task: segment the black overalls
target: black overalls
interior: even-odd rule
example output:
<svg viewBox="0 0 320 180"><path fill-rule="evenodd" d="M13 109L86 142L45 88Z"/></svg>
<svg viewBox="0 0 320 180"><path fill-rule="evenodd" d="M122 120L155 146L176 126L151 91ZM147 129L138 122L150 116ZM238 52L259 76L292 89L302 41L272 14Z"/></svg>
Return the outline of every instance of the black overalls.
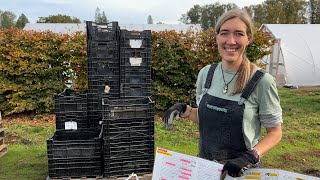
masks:
<svg viewBox="0 0 320 180"><path fill-rule="evenodd" d="M223 161L239 157L242 153L248 150L245 144L243 136L243 129L242 125L245 106L244 101L248 99L254 89L261 78L265 74L265 70L257 70L243 91L239 102L235 101L232 101L212 96L206 93L209 88L210 88L214 72L218 64L214 64L210 67L205 84L205 92L200 102L198 112L200 137L199 144L199 157L210 160Z"/></svg>

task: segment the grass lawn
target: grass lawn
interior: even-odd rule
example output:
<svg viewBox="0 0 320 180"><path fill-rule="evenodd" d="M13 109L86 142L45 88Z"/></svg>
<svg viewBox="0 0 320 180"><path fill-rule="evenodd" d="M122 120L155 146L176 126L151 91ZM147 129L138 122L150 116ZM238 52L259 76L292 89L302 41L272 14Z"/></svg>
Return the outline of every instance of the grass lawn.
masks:
<svg viewBox="0 0 320 180"><path fill-rule="evenodd" d="M304 174L320 177L320 89L305 89L293 90L281 88L279 91L283 113L284 120L283 129L283 138L280 144L270 152L263 157L264 168L281 169ZM4 129L6 133L5 142L8 146L8 153L0 158L0 179L33 180L44 180L48 176L47 159L46 139L52 135L55 129L54 115L42 115L32 119L22 116L8 117L4 118ZM197 124L187 121L175 121L175 131L168 131L163 128L159 117L156 117L155 124L155 146L165 148L174 151L191 155L197 155L197 148L198 135Z"/></svg>

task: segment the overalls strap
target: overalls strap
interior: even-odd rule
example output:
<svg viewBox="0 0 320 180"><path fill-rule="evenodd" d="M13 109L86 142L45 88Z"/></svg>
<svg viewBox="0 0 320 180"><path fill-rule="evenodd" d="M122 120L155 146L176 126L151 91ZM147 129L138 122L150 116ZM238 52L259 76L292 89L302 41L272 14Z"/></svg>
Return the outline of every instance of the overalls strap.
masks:
<svg viewBox="0 0 320 180"><path fill-rule="evenodd" d="M209 89L211 85L212 80L214 73L215 70L218 64L216 63L217 64L213 64L211 65L207 74L207 76L204 88L207 89Z"/></svg>
<svg viewBox="0 0 320 180"><path fill-rule="evenodd" d="M242 93L241 98L245 99L247 100L253 91L260 80L264 75L266 72L266 71L262 69L258 69L260 70L257 70L246 86Z"/></svg>

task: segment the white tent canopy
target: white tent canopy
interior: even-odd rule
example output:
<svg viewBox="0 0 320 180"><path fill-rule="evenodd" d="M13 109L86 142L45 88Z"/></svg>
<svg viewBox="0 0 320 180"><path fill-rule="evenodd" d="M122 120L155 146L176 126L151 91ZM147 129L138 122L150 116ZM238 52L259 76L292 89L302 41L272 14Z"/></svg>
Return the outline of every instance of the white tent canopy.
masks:
<svg viewBox="0 0 320 180"><path fill-rule="evenodd" d="M319 45L320 41L320 24L262 24L261 29L267 32L270 32L272 37L277 41L275 45L271 47L272 54L269 55L264 59L267 63L267 71L276 78L278 85L295 86L320 86L320 49Z"/></svg>

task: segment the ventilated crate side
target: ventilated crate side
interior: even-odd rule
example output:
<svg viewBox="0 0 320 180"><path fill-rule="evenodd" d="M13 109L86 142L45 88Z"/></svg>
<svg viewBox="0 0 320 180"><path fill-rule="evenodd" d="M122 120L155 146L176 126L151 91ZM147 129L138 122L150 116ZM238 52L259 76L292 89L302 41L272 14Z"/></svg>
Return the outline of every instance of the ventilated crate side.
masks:
<svg viewBox="0 0 320 180"><path fill-rule="evenodd" d="M132 83L121 83L120 86L120 97L122 98L126 98L143 97L150 97L151 95L151 83L143 83L145 84L139 83L134 84Z"/></svg>
<svg viewBox="0 0 320 180"><path fill-rule="evenodd" d="M88 46L89 50L88 49L87 57L94 58L113 58L118 59L119 57L119 43L116 41L113 41L109 42L89 42Z"/></svg>
<svg viewBox="0 0 320 180"><path fill-rule="evenodd" d="M102 24L98 24L91 21L87 21L86 24L87 37L87 41L95 41L99 42L100 41L102 42L119 41L120 35L120 28L118 24L118 22L113 22Z"/></svg>
<svg viewBox="0 0 320 180"><path fill-rule="evenodd" d="M130 83L134 84L143 83L151 84L151 70L147 68L135 68L137 69L132 68L128 68L122 67L120 71L120 83Z"/></svg>
<svg viewBox="0 0 320 180"><path fill-rule="evenodd" d="M151 43L152 37L151 32L150 30L138 31L130 31L123 29L121 29L120 34L120 45L121 47L132 48L151 48Z"/></svg>
<svg viewBox="0 0 320 180"><path fill-rule="evenodd" d="M69 89L65 89L62 93L55 95L55 101L56 123L56 128L57 130L61 130L66 128L66 126L65 126L67 122L75 122L77 125L77 129L84 129L88 128L87 113L88 109L87 102L87 91L82 91L82 92Z"/></svg>
<svg viewBox="0 0 320 180"><path fill-rule="evenodd" d="M93 158L95 159L89 158L79 158L75 159L65 159L49 160L48 163L48 169L49 177L52 178L80 178L84 177L89 178L101 177L103 174L103 165L101 159L102 158Z"/></svg>
<svg viewBox="0 0 320 180"><path fill-rule="evenodd" d="M136 67L147 68L151 69L151 49L149 48L144 49L140 49L124 48L120 47L120 66L128 68L129 67Z"/></svg>
<svg viewBox="0 0 320 180"><path fill-rule="evenodd" d="M100 154L101 150L102 138L103 133L102 130L96 129L90 129L86 130L79 130L75 131L71 130L56 130L52 137L47 140L48 158L49 159L75 158L88 158L95 157Z"/></svg>

